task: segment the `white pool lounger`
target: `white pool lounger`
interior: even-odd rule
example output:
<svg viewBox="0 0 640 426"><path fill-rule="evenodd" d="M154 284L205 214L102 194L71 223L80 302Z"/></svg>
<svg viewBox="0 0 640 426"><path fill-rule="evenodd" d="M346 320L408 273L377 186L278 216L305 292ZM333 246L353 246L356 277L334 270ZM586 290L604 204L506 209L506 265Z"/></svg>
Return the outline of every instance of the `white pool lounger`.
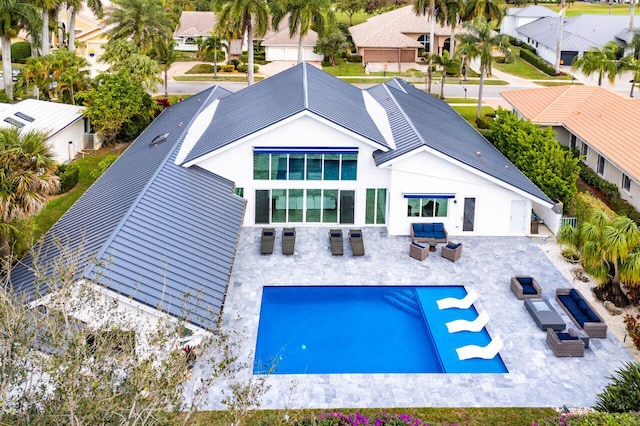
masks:
<svg viewBox="0 0 640 426"><path fill-rule="evenodd" d="M436 301L437 305L440 310L452 308L467 309L476 301L478 297L477 293L475 289L471 289L464 298L460 299L452 298L447 298L441 299Z"/></svg>
<svg viewBox="0 0 640 426"><path fill-rule="evenodd" d="M486 311L482 311L474 320L467 320L461 319L452 321L445 324L450 334L451 333L466 331L477 332L482 330L489 321L489 316Z"/></svg>
<svg viewBox="0 0 640 426"><path fill-rule="evenodd" d="M486 359L490 359L494 358L503 347L503 342L499 336L495 336L491 342L487 346L469 345L461 347L456 349L456 351L460 360L465 360L475 358Z"/></svg>

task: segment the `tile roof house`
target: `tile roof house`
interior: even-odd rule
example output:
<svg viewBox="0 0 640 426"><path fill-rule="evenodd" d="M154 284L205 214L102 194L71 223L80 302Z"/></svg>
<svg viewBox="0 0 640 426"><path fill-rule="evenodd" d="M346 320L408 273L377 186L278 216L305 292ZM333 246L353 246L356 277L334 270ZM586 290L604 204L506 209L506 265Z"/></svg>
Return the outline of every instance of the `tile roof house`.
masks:
<svg viewBox="0 0 640 426"><path fill-rule="evenodd" d="M598 86L567 85L556 87L501 92L502 96L510 103L517 114L535 123L552 127L556 132L556 138L562 144L579 150L585 158L583 161L605 179L619 187L621 196L640 211L640 128L639 124L640 110L640 99L626 98L614 92Z"/></svg>
<svg viewBox="0 0 640 426"><path fill-rule="evenodd" d="M371 17L365 22L349 28L357 53L363 57L363 63L371 62L396 63L413 63L418 61L418 49L424 49L429 52L430 25L427 16L419 16L414 13L413 6L406 6L395 10ZM445 50L449 49L451 33L451 28L442 26L436 23L435 28L436 53L440 54Z"/></svg>
<svg viewBox="0 0 640 426"><path fill-rule="evenodd" d="M442 222L450 235L528 235L532 208L551 225L560 221L552 201L447 104L399 79L363 91L304 62L232 94L216 86L164 111L45 236L38 250L43 261L60 255L59 240L75 248L83 244L87 257L108 262L101 272L91 264L77 277L99 278L110 291L121 296L122 303L134 303L178 316L185 294L198 295L198 300L188 299L189 321L198 328L222 308L241 226L348 227L378 227L393 235L409 235L412 223ZM31 257L26 257L11 273L13 287L38 297L33 278Z"/></svg>
<svg viewBox="0 0 640 426"><path fill-rule="evenodd" d="M88 118L84 117L84 107L31 99L27 99L14 104L0 104L0 126L6 127L13 126L25 131L41 131L47 133L47 142L52 151L55 160L59 163L64 163L72 161L80 151L98 149L101 145L99 140L95 134L91 133L91 126Z"/></svg>
<svg viewBox="0 0 640 426"><path fill-rule="evenodd" d="M593 47L602 48L607 42L614 41L622 47L627 47L628 40L629 17L625 15L586 15L564 18L561 53L561 64L570 65L574 58ZM537 49L537 54L549 63L555 63L559 19L554 17L544 17L516 28L516 38ZM640 28L640 23L636 22L635 29Z"/></svg>
<svg viewBox="0 0 640 426"><path fill-rule="evenodd" d="M180 51L198 51L197 39L205 39L211 36L210 33L214 28L217 22L217 19L214 12L198 11L182 11L178 25L172 37L177 44L174 49ZM229 54L233 56L238 56L242 53L243 45L242 39L232 40L229 47Z"/></svg>

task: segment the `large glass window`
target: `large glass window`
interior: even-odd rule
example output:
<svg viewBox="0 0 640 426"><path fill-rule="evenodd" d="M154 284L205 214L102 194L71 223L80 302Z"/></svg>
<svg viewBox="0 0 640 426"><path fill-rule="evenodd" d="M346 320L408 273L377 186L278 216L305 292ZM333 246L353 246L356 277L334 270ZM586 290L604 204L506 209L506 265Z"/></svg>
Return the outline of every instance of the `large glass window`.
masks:
<svg viewBox="0 0 640 426"><path fill-rule="evenodd" d="M321 190L317 189L313 189L307 190L307 194L306 201L307 199L306 214L306 222L316 223L321 222L322 197Z"/></svg>
<svg viewBox="0 0 640 426"><path fill-rule="evenodd" d="M356 180L357 176L357 154L343 154L342 159L341 180Z"/></svg>
<svg viewBox="0 0 640 426"><path fill-rule="evenodd" d="M287 203L286 190L280 189L272 189L272 222L277 223L282 223L286 222Z"/></svg>
<svg viewBox="0 0 640 426"><path fill-rule="evenodd" d="M306 180L322 180L322 168L323 158L322 154L307 154L307 171Z"/></svg>
<svg viewBox="0 0 640 426"><path fill-rule="evenodd" d="M328 180L331 181L335 180L339 180L340 158L340 154L324 154L324 180Z"/></svg>
<svg viewBox="0 0 640 426"><path fill-rule="evenodd" d="M408 198L408 217L447 217L448 211L448 198Z"/></svg>
<svg viewBox="0 0 640 426"><path fill-rule="evenodd" d="M304 180L305 176L304 170L305 158L304 154L289 154L289 180Z"/></svg>
<svg viewBox="0 0 640 426"><path fill-rule="evenodd" d="M604 175L605 167L605 160L603 156L598 154L597 169L598 174L603 175Z"/></svg>
<svg viewBox="0 0 640 426"><path fill-rule="evenodd" d="M386 206L386 189L382 188L383 189L366 189L366 198L365 221L366 224L385 224Z"/></svg>
<svg viewBox="0 0 640 426"><path fill-rule="evenodd" d="M270 160L270 155L268 154L254 153L254 179L259 180L269 180Z"/></svg>
<svg viewBox="0 0 640 426"><path fill-rule="evenodd" d="M254 179L259 180L353 180L357 180L357 153L349 154L328 153L324 154L320 153L309 154L301 153L254 153Z"/></svg>
<svg viewBox="0 0 640 426"><path fill-rule="evenodd" d="M294 222L323 223L342 223L349 224L354 223L355 201L355 190L288 189L274 189L270 190L256 190L256 202L255 211L256 223L290 223Z"/></svg>
<svg viewBox="0 0 640 426"><path fill-rule="evenodd" d="M338 223L338 190L323 190L323 212L322 223Z"/></svg>
<svg viewBox="0 0 640 426"><path fill-rule="evenodd" d="M271 154L271 180L287 180L287 154Z"/></svg>
<svg viewBox="0 0 640 426"><path fill-rule="evenodd" d="M631 181L628 175L624 174L622 176L622 188L627 191L630 191L630 187Z"/></svg>
<svg viewBox="0 0 640 426"><path fill-rule="evenodd" d="M303 222L303 214L304 210L303 199L303 189L292 189L288 191L288 222Z"/></svg>

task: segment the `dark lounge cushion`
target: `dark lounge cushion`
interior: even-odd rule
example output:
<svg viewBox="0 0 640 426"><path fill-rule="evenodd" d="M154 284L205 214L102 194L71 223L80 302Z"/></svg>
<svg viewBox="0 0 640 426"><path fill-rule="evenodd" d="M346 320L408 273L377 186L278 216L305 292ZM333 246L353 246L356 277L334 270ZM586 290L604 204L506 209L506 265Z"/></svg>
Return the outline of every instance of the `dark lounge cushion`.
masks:
<svg viewBox="0 0 640 426"><path fill-rule="evenodd" d="M359 233L353 233L352 232L351 237L356 238L362 237L361 236L361 234Z"/></svg>
<svg viewBox="0 0 640 426"><path fill-rule="evenodd" d="M523 284L522 286L523 290L523 294L527 294L529 295L538 293L532 284Z"/></svg>
<svg viewBox="0 0 640 426"><path fill-rule="evenodd" d="M590 322L600 322L600 320L596 314L590 309L588 309L585 313L588 318Z"/></svg>
<svg viewBox="0 0 640 426"><path fill-rule="evenodd" d="M573 336L568 333L562 332L557 332L556 334L560 340L564 341L569 340L578 340L578 338L577 336Z"/></svg>
<svg viewBox="0 0 640 426"><path fill-rule="evenodd" d="M423 224L419 223L414 223L413 225L412 223L414 234L421 232L422 232L423 228Z"/></svg>
<svg viewBox="0 0 640 426"><path fill-rule="evenodd" d="M271 231L267 231L262 233L264 234L262 235L267 236L272 236L275 234Z"/></svg>
<svg viewBox="0 0 640 426"><path fill-rule="evenodd" d="M450 249L454 249L458 248L461 244L462 243L448 243L446 246L446 248Z"/></svg>
<svg viewBox="0 0 640 426"><path fill-rule="evenodd" d="M296 234L293 232L284 232L284 236L293 236Z"/></svg>
<svg viewBox="0 0 640 426"><path fill-rule="evenodd" d="M412 246L413 245L421 249L423 249L426 247L422 245L415 242L412 242Z"/></svg>
<svg viewBox="0 0 640 426"><path fill-rule="evenodd" d="M574 316L576 320L581 327L585 324L584 323L589 321L588 317L586 315L579 313L575 313Z"/></svg>
<svg viewBox="0 0 640 426"><path fill-rule="evenodd" d="M584 300L580 299L577 303L578 307L586 314L589 309L588 305L587 304Z"/></svg>
<svg viewBox="0 0 640 426"><path fill-rule="evenodd" d="M445 232L438 231L434 231L433 236L437 239L445 239L446 237L444 233Z"/></svg>
<svg viewBox="0 0 640 426"><path fill-rule="evenodd" d="M331 237L338 238L342 236L342 234L340 233L331 233Z"/></svg>
<svg viewBox="0 0 640 426"><path fill-rule="evenodd" d="M444 232L444 224L442 223L433 223L433 231L436 232Z"/></svg>
<svg viewBox="0 0 640 426"><path fill-rule="evenodd" d="M425 223L427 224L423 224L423 227L422 231L429 234L432 234L434 230L433 228L433 224L431 223Z"/></svg>
<svg viewBox="0 0 640 426"><path fill-rule="evenodd" d="M569 294L573 300L577 301L581 300L581 298L579 294L575 289L571 289Z"/></svg>
<svg viewBox="0 0 640 426"><path fill-rule="evenodd" d="M518 277L517 280L521 285L531 285L533 281L534 280L530 277Z"/></svg>

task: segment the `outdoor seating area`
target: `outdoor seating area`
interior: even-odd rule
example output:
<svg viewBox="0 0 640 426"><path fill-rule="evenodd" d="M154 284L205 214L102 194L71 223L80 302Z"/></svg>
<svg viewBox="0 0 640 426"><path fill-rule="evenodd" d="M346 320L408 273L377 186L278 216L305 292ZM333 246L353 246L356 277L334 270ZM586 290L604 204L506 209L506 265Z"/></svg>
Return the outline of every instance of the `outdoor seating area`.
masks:
<svg viewBox="0 0 640 426"><path fill-rule="evenodd" d="M428 257L429 253L429 250L427 246L420 244L416 242L411 242L409 248L409 255L413 258L421 261Z"/></svg>
<svg viewBox="0 0 640 426"><path fill-rule="evenodd" d="M513 292L517 299L521 300L525 299L538 298L542 298L542 290L535 278L528 276L512 276L510 283L511 291Z"/></svg>
<svg viewBox="0 0 640 426"><path fill-rule="evenodd" d="M460 257L462 252L462 243L457 243L449 242L444 246L442 247L441 252L442 257L449 260L453 262L457 261Z"/></svg>
<svg viewBox="0 0 640 426"><path fill-rule="evenodd" d="M597 313L578 290L567 288L558 288L556 291L556 299L558 303L565 311L571 319L580 329L584 330L589 337L596 338L606 338L607 326L603 319Z"/></svg>
<svg viewBox="0 0 640 426"><path fill-rule="evenodd" d="M448 235L443 223L438 222L434 223L412 223L410 229L410 236L412 241L417 242L428 243L434 247L438 243L446 243Z"/></svg>
<svg viewBox="0 0 640 426"><path fill-rule="evenodd" d="M546 340L549 345L556 356L561 357L583 357L585 352L585 344L583 340L579 338L578 334L574 329L570 329L566 332L561 332L548 328L547 331Z"/></svg>

